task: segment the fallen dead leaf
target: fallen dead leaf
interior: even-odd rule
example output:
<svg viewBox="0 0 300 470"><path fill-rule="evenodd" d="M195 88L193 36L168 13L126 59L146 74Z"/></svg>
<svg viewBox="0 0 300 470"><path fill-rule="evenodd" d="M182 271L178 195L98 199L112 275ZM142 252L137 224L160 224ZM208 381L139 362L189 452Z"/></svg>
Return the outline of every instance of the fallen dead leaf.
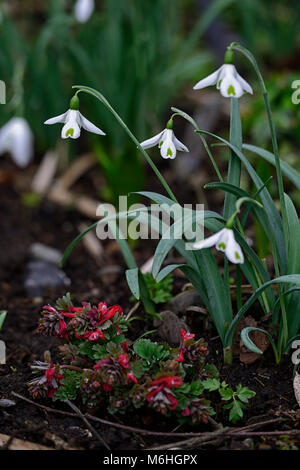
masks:
<svg viewBox="0 0 300 470"><path fill-rule="evenodd" d="M252 316L248 316L244 317L238 325L236 330L233 349L233 354L239 354L241 362L245 364L250 364L256 361L260 356L260 355L250 351L244 345L241 340L240 335L243 328L250 327L257 327L257 322ZM251 339L258 348L264 352L269 346L269 342L267 338L262 332L255 331L250 334Z"/></svg>

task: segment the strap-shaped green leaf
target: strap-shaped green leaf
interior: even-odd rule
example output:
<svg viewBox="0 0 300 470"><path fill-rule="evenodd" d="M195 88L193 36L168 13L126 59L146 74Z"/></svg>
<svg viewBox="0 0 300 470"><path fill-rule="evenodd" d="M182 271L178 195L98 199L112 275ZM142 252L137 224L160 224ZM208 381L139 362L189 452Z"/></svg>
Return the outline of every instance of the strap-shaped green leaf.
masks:
<svg viewBox="0 0 300 470"><path fill-rule="evenodd" d="M270 194L266 187L260 191L260 197L269 219L269 223L272 231L272 235L275 240L279 260L282 272L287 273L287 256L284 235L282 221L280 215ZM222 138L212 133L205 131L200 131L200 132L210 136L224 143L232 149L243 163L248 173L258 190L264 186L262 181L244 154L234 145Z"/></svg>
<svg viewBox="0 0 300 470"><path fill-rule="evenodd" d="M261 293L271 285L274 284L294 284L300 287L300 274L294 274L288 275L278 277L267 282L258 288L252 295L239 311L233 320L226 334L225 341L225 346L231 346L232 344L235 330L238 324L248 310L253 304L257 299Z"/></svg>
<svg viewBox="0 0 300 470"><path fill-rule="evenodd" d="M139 279L139 269L137 268L132 268L125 271L127 283L130 289L135 298L139 300L140 298Z"/></svg>
<svg viewBox="0 0 300 470"><path fill-rule="evenodd" d="M280 165L282 173L300 190L300 173L286 162L281 159L280 161ZM243 144L243 148L252 152L258 155L268 162L275 166L276 165L275 160L274 154L271 152L256 146L248 144Z"/></svg>
<svg viewBox="0 0 300 470"><path fill-rule="evenodd" d="M0 331L2 327L7 314L7 311L0 311Z"/></svg>
<svg viewBox="0 0 300 470"><path fill-rule="evenodd" d="M230 124L230 142L234 145L240 150L242 149L242 130L239 106L239 102L238 98L231 97ZM228 183L238 187L240 186L241 165L241 161L232 149L230 150L227 181ZM226 221L234 212L235 210L235 204L236 198L234 195L227 192L225 195L224 208L223 214Z"/></svg>

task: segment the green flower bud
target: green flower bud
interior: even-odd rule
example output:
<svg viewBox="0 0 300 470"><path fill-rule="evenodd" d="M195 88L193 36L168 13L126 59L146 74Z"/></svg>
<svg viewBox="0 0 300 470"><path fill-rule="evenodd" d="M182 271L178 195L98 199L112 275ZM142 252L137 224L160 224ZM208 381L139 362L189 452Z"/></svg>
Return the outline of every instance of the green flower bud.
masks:
<svg viewBox="0 0 300 470"><path fill-rule="evenodd" d="M75 111L79 110L80 101L79 100L78 96L75 94L70 101L70 109L73 110L77 110Z"/></svg>

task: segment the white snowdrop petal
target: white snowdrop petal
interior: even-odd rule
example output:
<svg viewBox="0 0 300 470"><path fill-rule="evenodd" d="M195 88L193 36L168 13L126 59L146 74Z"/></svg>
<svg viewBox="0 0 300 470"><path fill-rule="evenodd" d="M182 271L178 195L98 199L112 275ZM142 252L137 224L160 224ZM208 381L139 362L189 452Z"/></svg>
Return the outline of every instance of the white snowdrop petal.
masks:
<svg viewBox="0 0 300 470"><path fill-rule="evenodd" d="M238 98L242 96L243 94L243 89L237 79L236 79L232 76L225 76L220 85L220 91L222 95L223 96L228 98L229 97L234 97Z"/></svg>
<svg viewBox="0 0 300 470"><path fill-rule="evenodd" d="M75 17L77 21L81 23L85 23L89 19L93 12L94 8L94 0L77 0L74 11Z"/></svg>
<svg viewBox="0 0 300 470"><path fill-rule="evenodd" d="M211 74L198 82L197 81L196 85L192 88L196 90L201 89L202 89L208 86L214 85L217 83L219 75L221 71L223 66L221 66L221 67Z"/></svg>
<svg viewBox="0 0 300 470"><path fill-rule="evenodd" d="M147 149L155 146L159 144L160 144L160 139L162 138L165 131L165 129L158 134L144 141L140 144L144 149Z"/></svg>
<svg viewBox="0 0 300 470"><path fill-rule="evenodd" d="M49 119L44 122L44 124L51 125L51 124L60 123L65 123L67 121L68 117L69 110L64 113L55 117Z"/></svg>
<svg viewBox="0 0 300 470"><path fill-rule="evenodd" d="M176 156L176 148L172 140L170 139L166 139L162 145L160 149L161 156L165 159L169 159L167 158L174 159Z"/></svg>
<svg viewBox="0 0 300 470"><path fill-rule="evenodd" d="M253 92L252 88L248 83L247 81L242 78L238 73L237 75L237 79L242 87L243 90L251 94L253 94Z"/></svg>
<svg viewBox="0 0 300 470"><path fill-rule="evenodd" d="M177 150L187 152L189 152L189 149L180 141L175 136L174 134L173 139L173 141Z"/></svg>
<svg viewBox="0 0 300 470"><path fill-rule="evenodd" d="M33 134L27 122L24 118L19 117L15 117L9 121L1 128L0 133L0 153L9 152L11 155L14 161L18 166L23 168L27 166L33 156Z"/></svg>
<svg viewBox="0 0 300 470"><path fill-rule="evenodd" d="M61 136L64 139L68 138L77 139L80 135L81 132L78 123L74 120L69 120L63 127L62 129Z"/></svg>
<svg viewBox="0 0 300 470"><path fill-rule="evenodd" d="M101 129L96 126L91 122L87 119L79 112L80 123L84 129L85 129L90 132L100 135L106 135Z"/></svg>
<svg viewBox="0 0 300 470"><path fill-rule="evenodd" d="M198 242L193 245L194 248L197 249L209 248L215 246L218 242L220 238L221 238L224 231L224 229L222 229L222 230L205 239Z"/></svg>
<svg viewBox="0 0 300 470"><path fill-rule="evenodd" d="M236 241L232 230L228 230L227 235L227 244L225 252L226 255L229 260L230 261L235 264L243 264L244 262L244 257L241 249L239 245Z"/></svg>
<svg viewBox="0 0 300 470"><path fill-rule="evenodd" d="M24 168L27 166L32 159L33 155L33 135L26 121L24 127L19 129L14 138L10 149L12 157L15 162L19 167Z"/></svg>

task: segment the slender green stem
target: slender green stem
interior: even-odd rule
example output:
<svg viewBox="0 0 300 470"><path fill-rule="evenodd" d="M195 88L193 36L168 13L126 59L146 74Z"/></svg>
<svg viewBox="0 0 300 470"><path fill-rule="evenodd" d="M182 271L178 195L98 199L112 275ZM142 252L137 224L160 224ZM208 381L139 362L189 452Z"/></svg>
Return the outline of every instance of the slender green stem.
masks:
<svg viewBox="0 0 300 470"><path fill-rule="evenodd" d="M223 348L223 353L224 363L227 364L231 365L232 363L233 355L232 346L228 346L228 347Z"/></svg>
<svg viewBox="0 0 300 470"><path fill-rule="evenodd" d="M224 182L224 181L217 165L215 160L205 139L202 134L199 134L205 149L210 159L213 166L218 177L220 182Z"/></svg>
<svg viewBox="0 0 300 470"><path fill-rule="evenodd" d="M102 94L95 90L91 88L82 86L76 86L71 87L75 89L78 89L77 94L80 92L84 92L89 94L95 97L106 106L123 128L135 144L146 160L162 184L166 191L174 202L178 203L176 198L171 189L162 175L152 160L147 153L142 147L139 142L131 131L118 114Z"/></svg>
<svg viewBox="0 0 300 470"><path fill-rule="evenodd" d="M239 265L236 265L236 290L237 302L237 306L238 312L242 307L242 292L241 287L242 283L241 274L241 270Z"/></svg>
<svg viewBox="0 0 300 470"><path fill-rule="evenodd" d="M262 76L255 58L248 50L237 43L232 43L230 46L231 48L240 52L247 57L250 62L254 68L259 80L265 104L269 124L273 150L275 158L275 162L277 178L279 195L283 222L283 227L286 244L288 241L288 231L287 214L285 202L284 197L284 188L280 162L280 158L275 128L274 122L272 116L270 104L266 87Z"/></svg>
<svg viewBox="0 0 300 470"><path fill-rule="evenodd" d="M220 182L224 182L224 181L220 172L213 156L205 139L201 133L199 128L196 122L192 117L187 114L176 108L172 107L171 110L176 114L182 117L192 124L195 130L199 135L207 152L209 157L216 172Z"/></svg>

